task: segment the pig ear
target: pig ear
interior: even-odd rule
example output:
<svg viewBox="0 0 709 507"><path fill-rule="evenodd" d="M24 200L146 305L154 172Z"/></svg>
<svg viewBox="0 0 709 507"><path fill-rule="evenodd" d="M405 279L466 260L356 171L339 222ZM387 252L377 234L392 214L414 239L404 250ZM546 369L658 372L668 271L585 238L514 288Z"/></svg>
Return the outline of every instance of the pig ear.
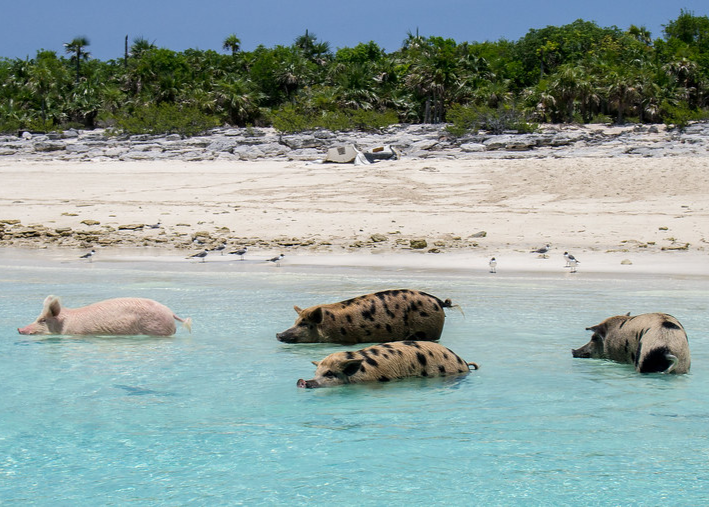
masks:
<svg viewBox="0 0 709 507"><path fill-rule="evenodd" d="M596 332L596 330L600 327L597 325L595 326L587 327L586 329L587 331L591 331Z"/></svg>
<svg viewBox="0 0 709 507"><path fill-rule="evenodd" d="M319 366L320 362L321 361L312 361L312 364L316 366L317 367Z"/></svg>
<svg viewBox="0 0 709 507"><path fill-rule="evenodd" d="M51 295L46 298L44 302L43 315L48 316L56 317L61 311L61 303L59 298Z"/></svg>
<svg viewBox="0 0 709 507"><path fill-rule="evenodd" d="M295 306L293 307L296 312L296 313L300 315L302 313L302 309L299 307L297 306Z"/></svg>
<svg viewBox="0 0 709 507"><path fill-rule="evenodd" d="M631 314L631 312L627 312L626 315L626 316L630 316Z"/></svg>
<svg viewBox="0 0 709 507"><path fill-rule="evenodd" d="M318 324L322 323L323 319L323 312L321 307L318 307L311 311L307 317L307 320L316 324Z"/></svg>
<svg viewBox="0 0 709 507"><path fill-rule="evenodd" d="M343 362L343 366L342 371L348 377L353 375L359 370L362 363L364 359L352 359Z"/></svg>

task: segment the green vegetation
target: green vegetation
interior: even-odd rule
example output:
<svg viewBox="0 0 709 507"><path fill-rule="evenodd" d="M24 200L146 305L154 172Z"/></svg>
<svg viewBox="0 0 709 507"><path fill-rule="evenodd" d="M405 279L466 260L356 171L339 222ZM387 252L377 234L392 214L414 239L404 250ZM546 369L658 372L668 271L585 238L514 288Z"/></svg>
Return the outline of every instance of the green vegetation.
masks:
<svg viewBox="0 0 709 507"><path fill-rule="evenodd" d="M533 29L518 41L460 42L440 37L407 33L400 48L388 54L373 41L335 50L308 31L289 46L258 47L253 51L241 51L241 41L234 33L224 37L224 55L214 51L187 50L177 53L140 38L117 60L102 61L91 59L89 38L77 37L64 45L64 54L42 49L30 60L0 58L0 132L61 130L70 127L109 127L116 132L197 134L218 125L273 126L284 133L321 128L336 130L380 129L394 123L448 123L451 134L460 135L472 130L532 132L539 123L637 122L666 124L682 128L690 121L709 118L709 18L682 10L678 18L665 24L662 37L654 39L644 27L605 28L581 19L565 26Z"/></svg>

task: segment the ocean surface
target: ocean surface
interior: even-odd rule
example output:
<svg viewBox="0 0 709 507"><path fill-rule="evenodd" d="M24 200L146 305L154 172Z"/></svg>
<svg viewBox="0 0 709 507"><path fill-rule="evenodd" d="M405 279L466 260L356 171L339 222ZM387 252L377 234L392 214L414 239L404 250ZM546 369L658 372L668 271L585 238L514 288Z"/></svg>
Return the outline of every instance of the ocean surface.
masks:
<svg viewBox="0 0 709 507"><path fill-rule="evenodd" d="M708 505L709 493L709 287L708 278L554 273L503 273L281 266L245 262L29 262L1 257L0 274L0 504L62 506L135 505ZM344 347L324 344L289 345L278 342L274 334L291 326L296 316L292 307L339 301L376 290L416 288L461 305L463 312L449 309L441 343L482 368L462 378L420 379L312 390L297 389L296 380L312 378L314 361ZM682 321L690 338L693 365L689 375L640 375L629 365L571 357L570 350L589 341L587 326L629 311L636 314L663 310ZM48 294L61 296L65 305L73 308L110 297L135 296L154 298L194 321L192 334L181 328L174 337L36 337L19 335L16 328L33 322Z"/></svg>

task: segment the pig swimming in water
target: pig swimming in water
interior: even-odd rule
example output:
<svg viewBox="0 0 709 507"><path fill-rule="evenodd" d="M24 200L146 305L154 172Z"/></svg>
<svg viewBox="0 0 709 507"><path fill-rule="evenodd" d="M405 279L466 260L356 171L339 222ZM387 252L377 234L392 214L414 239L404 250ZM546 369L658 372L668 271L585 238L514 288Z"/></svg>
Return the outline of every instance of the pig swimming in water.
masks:
<svg viewBox="0 0 709 507"><path fill-rule="evenodd" d="M602 358L624 363L634 364L638 373L672 373L681 374L689 372L691 360L687 335L679 321L670 315L662 313L649 313L631 317L630 314L610 317L599 324L586 329L593 332L591 339L586 345L571 351L574 358Z"/></svg>
<svg viewBox="0 0 709 507"><path fill-rule="evenodd" d="M449 299L442 301L434 296L416 290L400 289L389 290L361 296L337 303L316 305L303 310L296 306L294 308L298 314L294 326L276 335L279 341L287 343L314 343L319 342L349 344L398 341L403 340L439 340L445 320L444 308L453 307Z"/></svg>
<svg viewBox="0 0 709 507"><path fill-rule="evenodd" d="M461 375L469 373L471 365L477 371L478 364L466 362L449 349L437 343L425 341L404 341L380 344L356 351L338 352L331 354L318 362L313 362L316 366L315 377L310 380L298 379L297 386L301 388L316 388L371 381L385 382L395 379L410 377L433 377L451 375Z"/></svg>
<svg viewBox="0 0 709 507"><path fill-rule="evenodd" d="M191 318L183 319L177 316L167 307L151 299L139 298L121 298L111 299L74 309L62 307L60 300L57 296L49 296L45 299L43 309L36 321L22 328L18 328L19 333L25 335L136 335L169 336L176 332L175 320L182 322L184 327L191 331Z"/></svg>

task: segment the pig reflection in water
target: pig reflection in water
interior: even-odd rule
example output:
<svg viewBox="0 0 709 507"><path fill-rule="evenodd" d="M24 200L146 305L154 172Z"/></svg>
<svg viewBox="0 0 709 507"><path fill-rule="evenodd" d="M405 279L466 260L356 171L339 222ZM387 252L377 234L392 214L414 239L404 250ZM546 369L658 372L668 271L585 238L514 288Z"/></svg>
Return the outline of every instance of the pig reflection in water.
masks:
<svg viewBox="0 0 709 507"><path fill-rule="evenodd" d="M437 343L425 341L405 341L380 344L356 351L336 352L317 362L312 362L317 366L314 378L310 380L298 379L297 386L303 388L316 388L371 381L385 382L394 379L409 377L431 377L451 375L461 375L469 373L471 367L477 371L478 365L474 363L467 363L451 350Z"/></svg>
<svg viewBox="0 0 709 507"><path fill-rule="evenodd" d="M62 307L59 297L49 295L44 302L43 310L35 321L27 326L17 329L19 333L25 335L136 335L169 336L176 332L175 320L182 322L184 327L191 331L191 318L183 319L177 316L167 307L151 299L139 298L119 298L106 300L83 307L73 309Z"/></svg>

